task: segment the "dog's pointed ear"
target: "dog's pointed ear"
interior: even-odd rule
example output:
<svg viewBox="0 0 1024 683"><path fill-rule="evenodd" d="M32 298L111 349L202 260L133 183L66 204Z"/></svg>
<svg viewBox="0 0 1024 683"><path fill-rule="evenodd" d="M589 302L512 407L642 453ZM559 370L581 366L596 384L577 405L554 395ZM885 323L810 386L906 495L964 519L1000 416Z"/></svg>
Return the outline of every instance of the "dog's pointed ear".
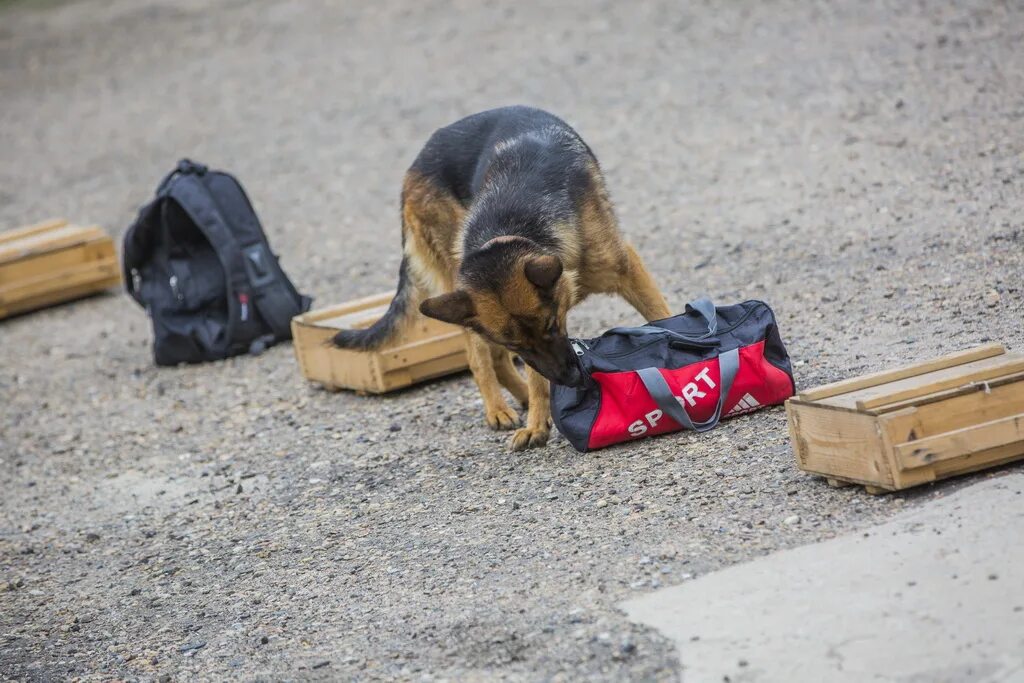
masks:
<svg viewBox="0 0 1024 683"><path fill-rule="evenodd" d="M532 284L541 289L551 289L562 275L563 265L559 257L554 255L533 256L527 260L525 266L525 275Z"/></svg>
<svg viewBox="0 0 1024 683"><path fill-rule="evenodd" d="M471 298L463 289L426 299L420 305L420 312L425 316L456 325L466 325L468 321L476 315L475 307Z"/></svg>

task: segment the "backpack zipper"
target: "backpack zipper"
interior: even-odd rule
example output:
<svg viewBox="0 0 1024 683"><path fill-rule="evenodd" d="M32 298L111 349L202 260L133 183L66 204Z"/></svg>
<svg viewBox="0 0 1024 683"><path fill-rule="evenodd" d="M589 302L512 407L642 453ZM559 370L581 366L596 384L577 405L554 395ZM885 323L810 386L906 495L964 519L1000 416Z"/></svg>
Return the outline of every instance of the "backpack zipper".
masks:
<svg viewBox="0 0 1024 683"><path fill-rule="evenodd" d="M132 288L135 292L141 292L142 279L138 269L132 268L130 272L131 276Z"/></svg>
<svg viewBox="0 0 1024 683"><path fill-rule="evenodd" d="M184 297L180 290L178 285L179 281L177 275L171 275L169 279L169 284L172 291L176 299L180 302L184 302Z"/></svg>

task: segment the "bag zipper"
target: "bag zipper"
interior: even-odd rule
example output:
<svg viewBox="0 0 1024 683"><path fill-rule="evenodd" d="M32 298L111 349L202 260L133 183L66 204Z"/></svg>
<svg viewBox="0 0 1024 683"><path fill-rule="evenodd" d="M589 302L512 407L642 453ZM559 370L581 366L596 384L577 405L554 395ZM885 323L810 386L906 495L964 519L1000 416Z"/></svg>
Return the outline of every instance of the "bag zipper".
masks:
<svg viewBox="0 0 1024 683"><path fill-rule="evenodd" d="M730 332L738 327L748 319L756 310L758 306L767 306L763 302L759 302L748 311L738 320L729 327L716 331L715 336ZM611 354L599 354L606 358L615 358L633 354L654 344L659 342L661 339L656 339L628 351ZM579 345L590 351L590 347L580 339L572 339L572 345L577 355L582 357L584 352Z"/></svg>

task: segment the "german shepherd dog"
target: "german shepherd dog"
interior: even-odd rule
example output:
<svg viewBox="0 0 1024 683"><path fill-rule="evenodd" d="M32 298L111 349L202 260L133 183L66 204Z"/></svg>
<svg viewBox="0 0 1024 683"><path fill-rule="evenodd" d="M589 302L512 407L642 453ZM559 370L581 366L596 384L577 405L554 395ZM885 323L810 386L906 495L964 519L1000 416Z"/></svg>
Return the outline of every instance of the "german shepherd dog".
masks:
<svg viewBox="0 0 1024 683"><path fill-rule="evenodd" d="M567 335L566 318L569 309L592 293L618 293L648 321L670 316L668 305L634 248L622 238L598 163L590 148L568 124L545 111L519 106L489 110L463 119L435 132L405 175L401 198L403 251L397 292L385 316L367 329L340 331L332 341L340 348L370 349L385 343L408 321L417 305L424 315L471 329L468 362L483 399L487 424L498 431L520 427L520 417L500 393L503 385L528 411L525 425L515 431L510 442L513 451L546 444L550 431L549 381L574 386L583 380ZM518 355L527 366L525 383L510 354Z"/></svg>

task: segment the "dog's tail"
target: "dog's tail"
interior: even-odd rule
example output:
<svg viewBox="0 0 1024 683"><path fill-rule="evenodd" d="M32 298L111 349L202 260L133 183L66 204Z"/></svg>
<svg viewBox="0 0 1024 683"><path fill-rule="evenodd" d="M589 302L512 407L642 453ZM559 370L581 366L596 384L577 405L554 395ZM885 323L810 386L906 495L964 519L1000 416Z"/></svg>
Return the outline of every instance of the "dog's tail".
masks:
<svg viewBox="0 0 1024 683"><path fill-rule="evenodd" d="M415 288L409 277L409 264L407 255L403 255L399 271L399 280L396 293L384 315L371 326L361 329L342 329L332 339L333 345L339 348L367 350L378 348L393 338L408 319Z"/></svg>

